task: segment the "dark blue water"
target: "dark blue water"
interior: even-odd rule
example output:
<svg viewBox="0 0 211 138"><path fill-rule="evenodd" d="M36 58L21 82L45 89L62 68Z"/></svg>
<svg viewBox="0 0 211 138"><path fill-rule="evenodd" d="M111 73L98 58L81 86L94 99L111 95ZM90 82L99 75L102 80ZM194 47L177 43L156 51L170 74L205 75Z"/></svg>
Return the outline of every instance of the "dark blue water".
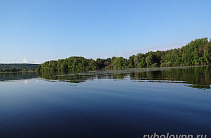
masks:
<svg viewBox="0 0 211 138"><path fill-rule="evenodd" d="M3 138L11 137L44 138L64 137L77 138L141 138L145 135L152 134L184 134L195 135L200 134L207 135L207 138L211 138L211 95L209 75L210 71L206 72L203 67L202 71L194 71L198 69L188 70L195 72L195 76L187 75L187 69L181 69L176 73L173 71L152 72L120 74L86 75L79 76L75 75L66 77L52 76L53 79L47 79L43 76L38 77L34 74L32 78L6 79L1 78L0 85L0 137ZM187 79L192 77L192 83ZM176 74L177 77L172 77Z"/></svg>

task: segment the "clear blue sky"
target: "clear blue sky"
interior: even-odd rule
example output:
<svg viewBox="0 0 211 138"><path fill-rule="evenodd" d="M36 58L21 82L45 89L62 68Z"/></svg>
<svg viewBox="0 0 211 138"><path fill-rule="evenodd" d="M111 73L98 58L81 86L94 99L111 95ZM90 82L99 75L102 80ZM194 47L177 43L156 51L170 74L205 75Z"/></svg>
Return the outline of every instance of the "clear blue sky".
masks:
<svg viewBox="0 0 211 138"><path fill-rule="evenodd" d="M41 63L47 60L55 60L72 56L82 56L86 58L102 58L116 56L122 56L127 58L131 55L139 53L144 53L151 50L164 50L183 46L196 38L211 37L211 0L123 0L0 0L0 46L1 50L0 57L0 63L21 63L25 62L34 63Z"/></svg>

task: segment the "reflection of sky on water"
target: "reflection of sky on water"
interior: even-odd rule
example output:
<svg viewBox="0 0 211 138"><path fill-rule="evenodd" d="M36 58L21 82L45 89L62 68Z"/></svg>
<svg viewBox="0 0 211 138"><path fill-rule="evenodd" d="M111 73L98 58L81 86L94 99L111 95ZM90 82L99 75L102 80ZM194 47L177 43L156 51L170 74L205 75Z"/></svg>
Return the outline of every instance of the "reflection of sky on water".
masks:
<svg viewBox="0 0 211 138"><path fill-rule="evenodd" d="M23 84L28 84L29 82L29 80L27 79L22 81L25 83Z"/></svg>
<svg viewBox="0 0 211 138"><path fill-rule="evenodd" d="M0 97L2 97L0 106L1 111L0 114L2 121L0 127L0 136L6 134L12 137L23 134L26 137L36 137L54 132L59 136L63 134L69 134L68 137L70 137L74 134L83 130L83 134L93 134L105 131L104 135L108 133L107 130L111 130L112 133L127 132L129 135L137 133L137 137L141 137L145 132L151 130L148 133L156 132L171 131L171 133L183 133L184 131L191 134L199 133L208 133L211 127L209 122L210 116L210 94L206 93L209 89L203 90L186 87L184 83L164 83L154 82L147 80L140 81L131 79L129 75L125 75L124 79L99 79L95 76L93 80L88 79L81 83L71 83L58 80L51 80L42 78L24 79L11 81L7 81L0 83ZM81 135L78 137L87 137ZM92 126L96 126L94 129ZM96 135L92 137L98 137ZM120 136L124 137L125 135Z"/></svg>

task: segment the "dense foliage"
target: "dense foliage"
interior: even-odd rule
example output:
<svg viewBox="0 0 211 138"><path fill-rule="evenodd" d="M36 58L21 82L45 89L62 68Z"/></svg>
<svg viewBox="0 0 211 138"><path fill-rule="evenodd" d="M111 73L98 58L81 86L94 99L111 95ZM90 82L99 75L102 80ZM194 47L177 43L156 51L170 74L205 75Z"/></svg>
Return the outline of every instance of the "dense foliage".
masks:
<svg viewBox="0 0 211 138"><path fill-rule="evenodd" d="M10 72L25 71L34 71L38 68L39 64L27 64L23 63L25 64L0 64L0 72Z"/></svg>
<svg viewBox="0 0 211 138"><path fill-rule="evenodd" d="M133 68L156 67L168 67L177 66L200 65L206 65L210 64L211 60L211 41L208 41L208 38L204 38L200 39L197 39L189 43L181 48L168 50L166 51L157 51L155 52L151 51L147 53L144 54L140 53L139 54L130 56L128 60L122 57L114 57L105 59L101 59L99 58L95 60L91 59L87 59L83 57L71 57L64 59L60 59L57 61L53 61L53 60L45 62L38 67L38 71L49 70L55 71L56 70L60 71L71 70L85 70L108 69L116 69Z"/></svg>

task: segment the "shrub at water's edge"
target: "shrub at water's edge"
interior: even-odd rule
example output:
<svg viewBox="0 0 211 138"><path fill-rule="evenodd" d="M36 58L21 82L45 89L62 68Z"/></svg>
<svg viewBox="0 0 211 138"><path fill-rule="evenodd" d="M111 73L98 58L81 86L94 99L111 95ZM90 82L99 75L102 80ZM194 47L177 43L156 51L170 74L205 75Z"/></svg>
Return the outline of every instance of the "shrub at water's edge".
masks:
<svg viewBox="0 0 211 138"><path fill-rule="evenodd" d="M166 51L159 51L153 52L151 51L145 54L139 53L137 55L133 55L128 58L130 59L126 59L122 57L115 57L104 59L97 58L96 60L91 59L87 59L83 57L71 57L64 59L60 59L57 61L53 60L44 62L44 63L38 66L37 71L52 70L52 71L79 70L86 70L109 69L116 69L133 68L156 67L166 67L179 66L202 65L206 65L210 64L211 60L211 42L210 40L209 42L207 37L203 38L194 40L189 43L181 48L168 50Z"/></svg>

